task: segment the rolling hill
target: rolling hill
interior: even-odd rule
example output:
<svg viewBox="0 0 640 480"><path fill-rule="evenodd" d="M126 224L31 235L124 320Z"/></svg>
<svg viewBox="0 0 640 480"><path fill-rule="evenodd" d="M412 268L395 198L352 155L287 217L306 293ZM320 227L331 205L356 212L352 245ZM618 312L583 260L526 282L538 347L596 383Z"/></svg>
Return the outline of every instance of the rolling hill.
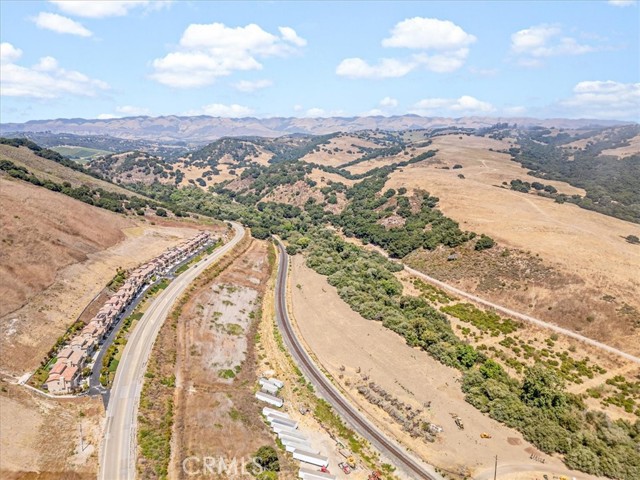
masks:
<svg viewBox="0 0 640 480"><path fill-rule="evenodd" d="M538 126L562 128L577 128L597 125L604 126L618 125L625 122L601 120L593 120L476 117L451 118L437 117L423 117L416 115L353 117L306 118L225 118L205 116L192 116L132 117L100 120L96 119L71 119L37 120L24 123L6 123L0 125L0 134L6 136L12 133L40 133L44 132L83 135L106 135L126 139L139 139L172 142L209 142L225 136L261 136L270 138L299 133L321 135L338 132L350 132L376 129L397 131L413 129L464 128L483 128L502 122L507 122L524 126Z"/></svg>

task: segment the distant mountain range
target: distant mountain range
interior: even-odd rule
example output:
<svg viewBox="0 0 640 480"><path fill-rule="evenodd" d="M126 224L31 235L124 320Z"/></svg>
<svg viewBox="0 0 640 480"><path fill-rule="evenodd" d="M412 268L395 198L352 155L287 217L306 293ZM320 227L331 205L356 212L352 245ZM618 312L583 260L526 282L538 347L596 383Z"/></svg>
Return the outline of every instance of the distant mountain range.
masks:
<svg viewBox="0 0 640 480"><path fill-rule="evenodd" d="M141 139L165 142L179 141L201 143L209 142L225 136L251 136L274 137L291 134L323 134L373 129L391 130L428 129L448 127L469 128L480 128L506 122L512 125L554 127L571 129L595 126L612 126L630 123L610 120L576 119L543 119L525 118L477 117L447 118L443 117L424 117L416 115L387 116L309 118L280 117L268 118L225 118L205 116L170 116L152 117L144 116L110 119L79 119L34 120L23 123L8 123L0 124L0 134L4 136L14 133L36 132L67 133L79 135L106 135L126 139Z"/></svg>

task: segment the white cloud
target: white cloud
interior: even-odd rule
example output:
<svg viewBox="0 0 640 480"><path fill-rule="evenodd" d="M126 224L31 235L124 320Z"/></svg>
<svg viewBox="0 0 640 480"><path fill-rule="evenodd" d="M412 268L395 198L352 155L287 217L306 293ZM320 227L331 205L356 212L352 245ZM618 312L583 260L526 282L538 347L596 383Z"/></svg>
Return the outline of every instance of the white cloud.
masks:
<svg viewBox="0 0 640 480"><path fill-rule="evenodd" d="M261 89L267 88L273 85L273 81L266 79L259 80L251 81L246 80L242 80L232 85L237 90L242 92L249 93L254 92Z"/></svg>
<svg viewBox="0 0 640 480"><path fill-rule="evenodd" d="M246 117L252 115L253 111L251 108L237 104L226 105L224 104L215 103L213 104L206 105L198 109L188 111L183 115L190 116L206 115L216 117L226 117L231 118Z"/></svg>
<svg viewBox="0 0 640 480"><path fill-rule="evenodd" d="M293 107L293 111L298 112L302 111L304 108L303 106L299 104L295 104Z"/></svg>
<svg viewBox="0 0 640 480"><path fill-rule="evenodd" d="M374 108L368 111L364 112L359 115L363 116L387 116L391 114L394 109L398 106L398 100L392 97L387 96L380 100L378 104L378 108Z"/></svg>
<svg viewBox="0 0 640 480"><path fill-rule="evenodd" d="M279 30L282 36L282 39L299 47L303 47L307 45L307 41L304 39L298 36L295 30L289 27L279 27Z"/></svg>
<svg viewBox="0 0 640 480"><path fill-rule="evenodd" d="M161 8L172 3L171 1L160 1L138 0L123 1L117 0L50 0L50 3L55 4L62 12L75 16L90 18L102 18L127 15L131 9L143 7L147 10L153 10Z"/></svg>
<svg viewBox="0 0 640 480"><path fill-rule="evenodd" d="M564 36L562 30L559 26L542 24L518 31L511 36L511 52L520 58L516 62L522 66L533 67L540 66L542 63L541 59L554 56L573 55L581 55L599 50L595 47L590 45L580 43L574 38L568 36Z"/></svg>
<svg viewBox="0 0 640 480"><path fill-rule="evenodd" d="M150 114L150 109L143 107L138 107L129 105L120 106L116 107L116 112L125 116L146 116Z"/></svg>
<svg viewBox="0 0 640 480"><path fill-rule="evenodd" d="M220 22L210 24L192 24L187 27L180 40L178 49L161 58L155 59L152 63L154 69L151 78L165 85L181 88L200 87L214 83L218 77L227 76L237 71L261 70L263 66L258 59L274 56L289 56L297 51L296 45L303 41L292 28L279 27L283 36L279 37L263 30L259 25L252 24L242 27L228 27Z"/></svg>
<svg viewBox="0 0 640 480"><path fill-rule="evenodd" d="M456 99L438 98L429 98L421 100L415 104L413 108L410 112L422 115L432 115L435 113L453 113L461 115L466 114L477 114L494 112L495 108L492 104L477 99L471 96L465 95Z"/></svg>
<svg viewBox="0 0 640 480"><path fill-rule="evenodd" d="M147 116L151 113L149 109L145 107L139 107L128 105L118 106L115 109L116 114L110 113L103 113L97 116L98 119L112 119L126 117L143 116Z"/></svg>
<svg viewBox="0 0 640 480"><path fill-rule="evenodd" d="M2 42L0 45L0 61L2 64L9 63L13 62L21 57L23 52L19 49L15 47L11 44L7 42Z"/></svg>
<svg viewBox="0 0 640 480"><path fill-rule="evenodd" d="M382 107L390 108L394 108L398 106L398 100L394 98L387 96L382 99L378 104Z"/></svg>
<svg viewBox="0 0 640 480"><path fill-rule="evenodd" d="M443 54L430 55L424 54L415 55L414 58L418 63L424 66L429 70L438 73L446 73L454 71L463 66L469 51L467 48L462 48L454 51L447 52Z"/></svg>
<svg viewBox="0 0 640 480"><path fill-rule="evenodd" d="M608 0L608 4L618 7L624 7L631 6L637 3L636 0Z"/></svg>
<svg viewBox="0 0 640 480"><path fill-rule="evenodd" d="M574 117L580 117L610 119L629 119L640 120L640 83L623 83L610 80L606 81L581 81L573 89L574 95L560 102L560 106L567 115Z"/></svg>
<svg viewBox="0 0 640 480"><path fill-rule="evenodd" d="M404 76L413 70L418 66L418 62L414 61L406 61L387 58L381 59L378 64L372 65L360 58L349 58L342 60L336 69L336 74L342 76L354 79L363 78L396 78Z"/></svg>
<svg viewBox="0 0 640 480"><path fill-rule="evenodd" d="M84 37L88 37L92 36L92 32L79 23L69 18L54 13L44 12L40 12L37 16L32 19L36 26L42 29L53 31L57 33L75 35Z"/></svg>
<svg viewBox="0 0 640 480"><path fill-rule="evenodd" d="M429 49L445 51L454 50L465 47L476 41L476 37L464 31L462 28L450 21L431 18L414 17L410 19L406 19L396 24L391 32L391 36L382 41L382 45L386 47L399 47L425 50Z"/></svg>
<svg viewBox="0 0 640 480"><path fill-rule="evenodd" d="M339 109L337 110L330 110L328 111L322 108L315 107L308 109L305 113L305 117L310 118L317 118L321 117L324 118L344 116L345 112Z"/></svg>
<svg viewBox="0 0 640 480"><path fill-rule="evenodd" d="M476 41L476 37L466 32L462 28L450 21L431 18L415 17L401 21L393 27L390 37L383 39L382 44L385 47L403 48L420 51L404 59L384 58L373 64L359 57L343 59L336 69L336 74L350 78L396 78L404 76L420 67L436 73L447 73L459 69L464 63L469 53L468 46Z"/></svg>
<svg viewBox="0 0 640 480"><path fill-rule="evenodd" d="M109 90L109 85L105 82L91 78L77 71L69 70L60 67L55 59L49 56L41 58L37 64L31 67L20 66L14 62L21 57L22 51L9 43L4 42L0 47L0 56L2 60L2 75L0 79L0 95L7 96L42 98L56 98L66 95L89 96L96 96L99 92Z"/></svg>

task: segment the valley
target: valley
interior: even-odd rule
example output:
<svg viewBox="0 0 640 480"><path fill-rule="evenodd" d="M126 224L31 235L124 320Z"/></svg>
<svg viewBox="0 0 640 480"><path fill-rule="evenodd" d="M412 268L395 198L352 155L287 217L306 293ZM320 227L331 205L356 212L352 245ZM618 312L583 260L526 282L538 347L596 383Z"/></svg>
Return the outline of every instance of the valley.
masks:
<svg viewBox="0 0 640 480"><path fill-rule="evenodd" d="M310 354L352 403L389 436L451 478L484 478L492 468L493 451L500 450L501 475L577 475L567 467L630 478L623 459L617 474L603 464L586 463L577 450L567 452L557 426L569 420L554 418L522 396L531 372L557 384L577 432L608 428L620 436L610 455L624 459L630 445L622 429L637 422L640 400L636 392L640 371L633 363L532 324L494 315L482 305L464 301L363 252L379 250L410 267L496 304L531 315L637 356L640 334L637 297L640 250L629 238L640 233L637 223L625 220L635 207L632 202L621 210L593 196L594 183L574 184L523 168L513 155L534 134L556 148L558 132L540 134L502 125L480 129L345 132L318 136L301 135L270 138L224 138L198 149L167 155L161 150L136 150L96 156L80 167L35 146L3 145L2 200L12 211L2 217L8 254L3 268L19 281L4 287L10 300L3 318L11 334L3 336L5 382L12 383L29 368L35 370L57 336L98 297L119 269L128 269L191 236L198 228L221 229L220 219L242 222L253 236L207 280L197 280L179 309L165 322L152 353L142 394L135 467L142 477L185 476L179 460L190 455L225 454L218 431L230 431L243 457L272 442L250 395L258 374L280 361L263 328L254 322L259 300L269 309L268 237L281 235L293 260L289 290L293 318ZM67 456L56 468L92 475L106 462L99 457L102 408L90 398L67 399L67 407L11 384L2 401L19 416L38 404L60 409L60 418L82 410L91 450ZM327 433L351 442L365 468L383 468L349 431L326 427L319 406L309 426L325 452L334 455ZM613 151L635 132L620 126L576 131L574 135L593 140L577 148ZM27 446L53 424L42 416L20 439ZM412 412L408 423L377 397L377 393ZM287 387L287 398L314 406L318 399ZM1 469L8 472L24 469L16 453ZM356 262L347 270L333 257L337 251ZM537 408L545 418L545 429L529 422ZM495 385L479 374L495 367ZM520 408L523 412L504 418L502 408ZM457 451L472 444L474 453L461 458ZM141 327L136 321L127 336L136 339ZM454 414L465 420L465 430L457 429ZM221 427L201 429L203 418ZM616 162L605 155L588 161ZM372 266L353 278L365 262ZM241 442L248 435L260 440L252 443ZM285 454L281 464L295 468ZM285 361L276 370L290 371ZM42 256L20 256L37 250Z"/></svg>

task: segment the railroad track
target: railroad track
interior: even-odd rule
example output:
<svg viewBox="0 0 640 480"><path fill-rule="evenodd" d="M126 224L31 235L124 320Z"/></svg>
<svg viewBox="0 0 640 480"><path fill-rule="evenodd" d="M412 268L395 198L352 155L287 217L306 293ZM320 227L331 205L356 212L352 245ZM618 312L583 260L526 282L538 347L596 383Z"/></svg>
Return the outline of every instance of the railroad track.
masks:
<svg viewBox="0 0 640 480"><path fill-rule="evenodd" d="M293 357L316 389L342 416L356 431L383 452L394 462L394 466L400 468L413 478L432 480L440 480L443 478L437 474L434 469L420 464L400 446L387 438L381 431L362 416L336 389L310 358L300 343L292 328L286 304L286 289L289 259L282 244L278 239L279 256L278 271L276 287L276 312L277 322L286 343Z"/></svg>

